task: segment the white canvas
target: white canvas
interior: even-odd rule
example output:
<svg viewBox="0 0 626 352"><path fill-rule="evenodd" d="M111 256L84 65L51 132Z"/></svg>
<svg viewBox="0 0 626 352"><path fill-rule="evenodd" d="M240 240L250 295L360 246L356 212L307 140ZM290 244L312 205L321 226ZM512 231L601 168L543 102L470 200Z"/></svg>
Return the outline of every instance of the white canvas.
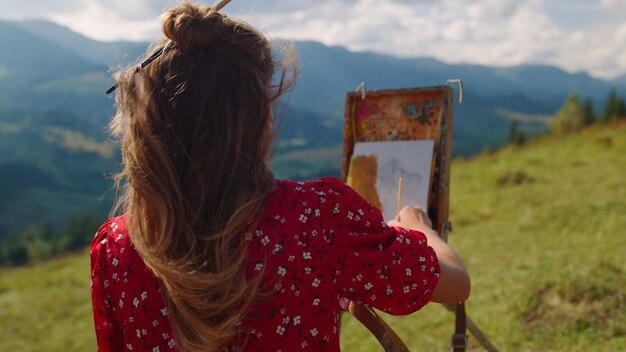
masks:
<svg viewBox="0 0 626 352"><path fill-rule="evenodd" d="M409 205L413 206L418 205L423 209L427 209L434 144L434 140L420 140L414 141L369 142L355 143L352 157L376 155L377 167L376 191L382 207L383 216L386 221L393 219L396 215L399 182L399 176L403 177L403 189L401 206ZM357 174L350 177L362 177Z"/></svg>

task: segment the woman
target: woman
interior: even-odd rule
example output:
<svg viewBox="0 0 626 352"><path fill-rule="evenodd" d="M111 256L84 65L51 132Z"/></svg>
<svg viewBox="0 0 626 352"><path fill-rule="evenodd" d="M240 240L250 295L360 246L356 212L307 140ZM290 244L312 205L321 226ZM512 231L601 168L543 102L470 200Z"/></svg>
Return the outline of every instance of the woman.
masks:
<svg viewBox="0 0 626 352"><path fill-rule="evenodd" d="M119 207L124 215L107 220L98 231L91 245L92 294L95 324L99 350L167 351L260 350L339 350L340 297L362 302L392 314L411 314L431 300L448 303L465 300L469 294L469 277L459 257L436 235L423 211L406 206L389 226L383 223L381 213L342 182L332 178L306 182L274 181L268 159L272 137L272 105L285 89L285 67L278 86L271 86L275 67L269 42L248 24L232 19L209 8L185 3L166 12L161 20L165 37L156 45L151 58L140 65L117 75L118 111L112 122L112 131L121 139L123 170L117 180L122 185Z"/></svg>

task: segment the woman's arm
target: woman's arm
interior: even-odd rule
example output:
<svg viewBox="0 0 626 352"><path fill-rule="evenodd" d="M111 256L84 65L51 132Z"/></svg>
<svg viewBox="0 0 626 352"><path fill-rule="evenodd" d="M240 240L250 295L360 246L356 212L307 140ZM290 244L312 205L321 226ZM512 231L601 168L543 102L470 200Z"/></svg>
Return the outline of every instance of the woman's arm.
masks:
<svg viewBox="0 0 626 352"><path fill-rule="evenodd" d="M439 280L433 292L432 301L440 303L449 304L465 301L469 297L471 289L471 284L469 275L461 259L453 249L439 237L436 231L432 230L432 224L426 213L418 207L413 207L405 206L399 213L395 220L389 221L388 225L393 226L397 226L421 232L427 237L428 245L433 248L438 258L440 269L440 275Z"/></svg>

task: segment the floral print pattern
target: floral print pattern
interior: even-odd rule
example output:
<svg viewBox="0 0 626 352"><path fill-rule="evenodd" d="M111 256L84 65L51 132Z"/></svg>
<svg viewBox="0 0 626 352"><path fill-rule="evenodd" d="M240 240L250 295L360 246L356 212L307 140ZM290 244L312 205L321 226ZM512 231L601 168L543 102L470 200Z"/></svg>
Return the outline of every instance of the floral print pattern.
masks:
<svg viewBox="0 0 626 352"><path fill-rule="evenodd" d="M391 314L403 315L415 312L429 301L439 276L437 257L422 233L386 225L379 210L338 179L326 178L308 182L276 181L276 188L268 197L257 228L242 234L242 240L248 241L248 258L247 273L251 278L263 272L268 286L275 289L276 295L264 303L251 306L248 315L240 324L242 337L224 350L235 350L243 347L248 351L339 350L340 300L347 299L360 302ZM98 347L100 351L176 351L176 345L160 291L160 284L134 248L127 234L125 215L105 221L91 244L91 288Z"/></svg>

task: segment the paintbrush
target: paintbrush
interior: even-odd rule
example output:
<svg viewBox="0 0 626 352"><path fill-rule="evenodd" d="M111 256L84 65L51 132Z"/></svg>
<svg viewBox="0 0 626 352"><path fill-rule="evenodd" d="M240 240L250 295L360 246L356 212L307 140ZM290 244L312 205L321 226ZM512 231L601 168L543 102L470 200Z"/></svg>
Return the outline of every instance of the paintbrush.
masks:
<svg viewBox="0 0 626 352"><path fill-rule="evenodd" d="M399 216L399 213L401 209L402 203L403 183L403 178L404 177L400 176L398 182L398 188L397 203L397 207L396 218L400 217Z"/></svg>

